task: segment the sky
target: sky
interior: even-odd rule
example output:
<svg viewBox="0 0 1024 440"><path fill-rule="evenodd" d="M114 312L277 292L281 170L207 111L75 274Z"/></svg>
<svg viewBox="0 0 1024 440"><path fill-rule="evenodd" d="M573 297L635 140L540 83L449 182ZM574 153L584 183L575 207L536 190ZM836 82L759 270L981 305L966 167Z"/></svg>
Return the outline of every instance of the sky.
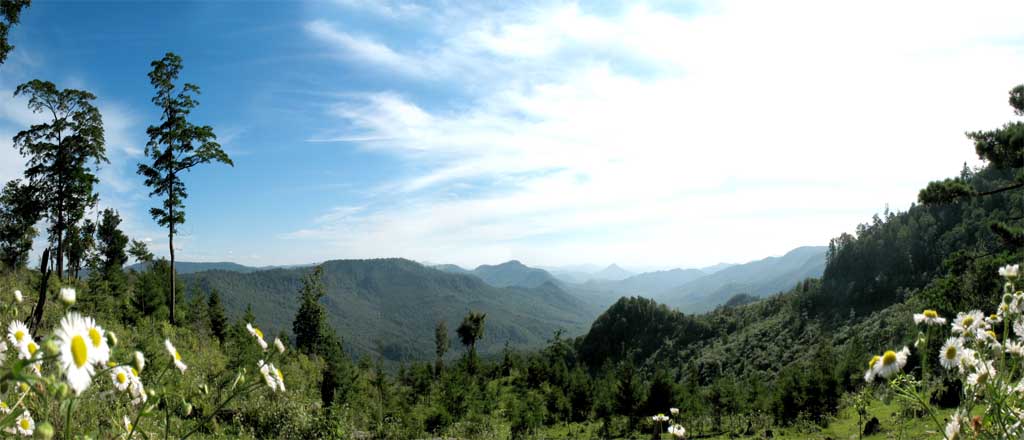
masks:
<svg viewBox="0 0 1024 440"><path fill-rule="evenodd" d="M154 201L135 172L146 144L146 126L160 122L148 79L149 63L171 50L184 58L182 80L202 87L193 123L211 125L236 165L206 164L187 175L186 221L174 243L180 261L231 261L255 266L297 264L344 258L398 257L472 267L515 259L531 265L618 264L628 268L694 267L759 259L805 245L822 245L886 209L905 211L928 182L956 175L964 164L980 165L965 131L994 128L1014 118L1006 93L1024 79L1024 2L883 1L493 2L420 2L349 0L310 2L61 2L34 0L10 35L16 48L0 71L0 181L19 177L25 165L9 139L39 119L12 93L17 84L36 78L93 92L104 118L109 162L99 170L100 208L117 208L130 237L147 240L156 255L167 255L166 233L147 214Z"/></svg>

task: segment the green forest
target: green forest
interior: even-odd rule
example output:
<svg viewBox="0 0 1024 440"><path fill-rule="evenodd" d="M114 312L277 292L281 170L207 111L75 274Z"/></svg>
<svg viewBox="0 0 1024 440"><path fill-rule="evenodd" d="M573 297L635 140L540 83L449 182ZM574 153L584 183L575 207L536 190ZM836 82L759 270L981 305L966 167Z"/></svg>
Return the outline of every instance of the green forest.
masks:
<svg viewBox="0 0 1024 440"><path fill-rule="evenodd" d="M698 292L723 301L692 315L652 298L625 295L601 309L539 272L530 271L524 286L486 266L499 288L464 270L442 270L405 259L335 260L318 265L257 271L214 270L187 274L175 269L174 239L188 219L187 195L203 191L182 178L194 167L234 166L212 128L189 114L199 103L200 86L181 81L187 61L170 52L150 64L151 100L162 116L148 125L144 160L137 165L152 206L152 221L168 233L169 258L156 258L145 242L122 232L120 212L107 208L91 219L88 214L97 204L98 166L107 161L104 125L94 94L38 79L19 85L15 93L48 122L24 127L12 140L27 165L23 177L6 183L0 197L0 323L6 331L0 349L0 435L44 438L479 439L859 438L999 439L1024 437L1024 286L1019 267L1024 257L1024 84L1011 88L1006 125L967 133L984 165L927 185L909 210L880 213L828 243L822 276L726 298L718 291ZM14 47L5 38L29 0L0 0L0 63Z"/></svg>

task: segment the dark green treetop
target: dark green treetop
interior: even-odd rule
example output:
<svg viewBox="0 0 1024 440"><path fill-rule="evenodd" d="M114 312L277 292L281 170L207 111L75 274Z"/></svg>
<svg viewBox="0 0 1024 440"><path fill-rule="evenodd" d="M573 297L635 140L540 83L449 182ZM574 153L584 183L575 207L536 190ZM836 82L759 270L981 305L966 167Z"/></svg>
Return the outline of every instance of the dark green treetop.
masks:
<svg viewBox="0 0 1024 440"><path fill-rule="evenodd" d="M10 29L20 21L20 16L22 9L30 4L30 0L0 0L0 66L4 63L10 51L15 47L8 42L8 37Z"/></svg>

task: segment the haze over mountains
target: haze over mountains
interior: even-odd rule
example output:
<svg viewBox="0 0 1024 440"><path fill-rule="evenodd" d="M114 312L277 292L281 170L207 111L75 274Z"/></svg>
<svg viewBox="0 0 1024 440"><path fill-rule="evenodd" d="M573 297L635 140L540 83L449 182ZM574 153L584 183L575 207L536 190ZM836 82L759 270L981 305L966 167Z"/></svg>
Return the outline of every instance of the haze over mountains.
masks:
<svg viewBox="0 0 1024 440"><path fill-rule="evenodd" d="M483 354L497 354L506 342L518 348L541 347L558 329L573 337L584 334L598 315L622 296L645 296L691 314L711 310L739 294L762 297L791 288L805 278L821 276L825 261L825 247L801 247L782 255L737 265L718 265L705 269L675 269L633 274L615 265L594 270L584 282L575 282L516 260L494 265L482 265L472 270L449 264L425 265L405 259L336 260L323 263L327 294L323 300L332 325L346 341L346 348L356 355L379 355L389 362L430 359L433 355L433 328L440 319L446 321L452 333L468 310L487 312L486 335L478 347ZM205 263L177 262L178 271L188 288L206 292L217 289L230 316L240 317L248 306L268 333L290 332L303 276L313 269L309 265L286 268L259 268L229 263Z"/></svg>

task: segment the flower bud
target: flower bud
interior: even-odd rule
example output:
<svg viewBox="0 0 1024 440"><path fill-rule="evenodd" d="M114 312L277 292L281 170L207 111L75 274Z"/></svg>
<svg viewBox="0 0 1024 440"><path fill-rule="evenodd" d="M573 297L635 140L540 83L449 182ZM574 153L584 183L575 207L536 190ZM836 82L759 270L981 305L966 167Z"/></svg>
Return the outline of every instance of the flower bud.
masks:
<svg viewBox="0 0 1024 440"><path fill-rule="evenodd" d="M141 372L145 365L145 358L142 352L138 351L135 351L134 354L133 364L137 371Z"/></svg>
<svg viewBox="0 0 1024 440"><path fill-rule="evenodd" d="M70 306L75 304L76 300L76 292L74 288L69 287L65 287L60 289L59 296L60 299L65 305Z"/></svg>
<svg viewBox="0 0 1024 440"><path fill-rule="evenodd" d="M50 356L55 356L60 354L60 348L57 342L52 339L47 339L43 344L43 348L46 354Z"/></svg>
<svg viewBox="0 0 1024 440"><path fill-rule="evenodd" d="M193 407L190 403L185 403L183 407L183 415L186 417L192 414Z"/></svg>
<svg viewBox="0 0 1024 440"><path fill-rule="evenodd" d="M18 303L22 303L23 299L23 296L21 291L19 290L15 290L14 293L14 297L16 302Z"/></svg>
<svg viewBox="0 0 1024 440"><path fill-rule="evenodd" d="M58 399L62 400L68 397L69 393L69 388L67 384L62 382L58 386L56 392Z"/></svg>
<svg viewBox="0 0 1024 440"><path fill-rule="evenodd" d="M52 425L48 422L45 421L36 425L34 435L35 433L36 438L47 440L53 438L54 434L54 429Z"/></svg>
<svg viewBox="0 0 1024 440"><path fill-rule="evenodd" d="M107 331L106 336L108 343L111 347L114 347L118 345L118 339L115 333L111 331Z"/></svg>

